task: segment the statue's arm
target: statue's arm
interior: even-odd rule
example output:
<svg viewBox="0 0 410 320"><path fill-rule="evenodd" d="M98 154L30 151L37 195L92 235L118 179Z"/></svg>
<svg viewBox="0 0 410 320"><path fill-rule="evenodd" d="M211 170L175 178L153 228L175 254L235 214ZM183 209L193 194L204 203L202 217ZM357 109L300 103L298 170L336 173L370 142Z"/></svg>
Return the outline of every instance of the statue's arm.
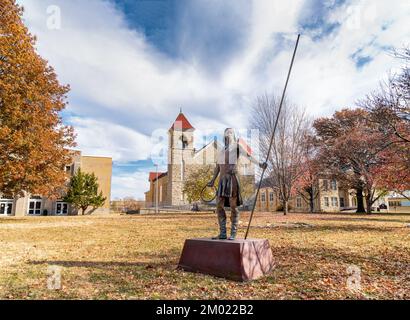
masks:
<svg viewBox="0 0 410 320"><path fill-rule="evenodd" d="M267 164L263 162L259 162L251 153L250 155L246 149L240 144L238 144L239 148L239 153L243 155L249 159L253 164L257 165L261 168L263 168L267 166Z"/></svg>
<svg viewBox="0 0 410 320"><path fill-rule="evenodd" d="M215 182L220 172L220 166L217 164L214 170L214 173L212 179L208 185L209 186L214 186L215 184Z"/></svg>

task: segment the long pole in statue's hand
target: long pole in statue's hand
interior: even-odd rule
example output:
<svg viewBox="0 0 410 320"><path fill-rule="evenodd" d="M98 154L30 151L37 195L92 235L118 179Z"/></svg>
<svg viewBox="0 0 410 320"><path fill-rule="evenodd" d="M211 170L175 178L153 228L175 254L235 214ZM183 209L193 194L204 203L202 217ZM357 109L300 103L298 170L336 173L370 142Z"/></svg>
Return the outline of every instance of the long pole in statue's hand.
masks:
<svg viewBox="0 0 410 320"><path fill-rule="evenodd" d="M280 117L280 116L285 98L288 85L296 55L299 43L300 37L299 33L296 43L294 51L289 70L282 96L279 107L278 112L275 123L271 138L269 148L266 157L265 163L268 163L273 144L275 135ZM258 186L251 213L250 218L245 236L245 240L247 239L254 214L256 206L257 201L263 181L264 176L266 169L264 166L260 179Z"/></svg>

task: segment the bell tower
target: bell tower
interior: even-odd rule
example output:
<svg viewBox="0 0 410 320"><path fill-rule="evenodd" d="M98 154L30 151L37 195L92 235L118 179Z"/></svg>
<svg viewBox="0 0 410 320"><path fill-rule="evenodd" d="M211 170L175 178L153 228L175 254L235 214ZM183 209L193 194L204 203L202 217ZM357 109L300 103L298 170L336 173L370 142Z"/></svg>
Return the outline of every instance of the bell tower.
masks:
<svg viewBox="0 0 410 320"><path fill-rule="evenodd" d="M181 110L175 121L169 130L168 167L168 203L173 206L176 205L182 205L187 204L183 192L183 188L187 170L187 165L191 164L195 152L194 147L194 134L195 130Z"/></svg>

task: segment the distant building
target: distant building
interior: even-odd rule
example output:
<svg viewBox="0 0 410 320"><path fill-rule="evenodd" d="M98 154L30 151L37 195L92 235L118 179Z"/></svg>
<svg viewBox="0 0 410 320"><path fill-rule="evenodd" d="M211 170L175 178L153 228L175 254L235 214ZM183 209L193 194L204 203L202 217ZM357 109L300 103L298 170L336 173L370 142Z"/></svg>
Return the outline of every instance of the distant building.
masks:
<svg viewBox="0 0 410 320"><path fill-rule="evenodd" d="M340 187L338 181L331 179L319 179L318 194L314 202L314 212L339 212L345 210L352 210L357 207L357 200L354 193ZM281 202L277 193L271 188L265 186L261 191L257 199L256 210L269 212L279 211L283 210ZM310 207L307 196L303 197L299 195L295 195L289 202L289 211L298 212L310 212ZM389 199L387 195L377 200L373 205L374 210L385 206L385 209L380 210L385 212L389 210Z"/></svg>
<svg viewBox="0 0 410 320"><path fill-rule="evenodd" d="M403 193L405 194L401 194L393 192L389 194L388 199L390 210L392 212L401 212L410 213L410 191L407 191Z"/></svg>
<svg viewBox="0 0 410 320"><path fill-rule="evenodd" d="M216 140L209 143L199 150L194 149L194 135L195 129L181 111L169 130L168 134L169 138L168 143L168 172L153 172L149 173L150 190L145 193L145 202L147 207L155 207L158 194L158 202L160 207L169 206L181 206L189 204L183 192L184 182L190 173L202 166L207 165L216 165L217 153L222 147ZM254 166L249 159L242 154L238 160L239 175L244 176L254 185ZM250 147L246 145L245 141L241 139L239 141L246 150L251 153Z"/></svg>
<svg viewBox="0 0 410 320"><path fill-rule="evenodd" d="M29 194L25 193L25 197L13 198L4 194L0 193L0 216L31 216L52 215L56 216L73 215L79 214L71 205L62 201L62 199L53 200L41 195ZM90 208L86 213L101 214L110 214L111 181L112 171L112 158L102 157L82 156L81 152L77 151L73 151L72 162L67 165L65 169L69 176L73 176L76 171L81 168L82 171L88 173L94 173L98 179L99 189L107 199L102 207L94 211Z"/></svg>
<svg viewBox="0 0 410 320"><path fill-rule="evenodd" d="M111 213L135 213L139 211L140 209L145 207L145 201L137 200L136 200L132 198L126 198L124 199L111 201L110 207Z"/></svg>

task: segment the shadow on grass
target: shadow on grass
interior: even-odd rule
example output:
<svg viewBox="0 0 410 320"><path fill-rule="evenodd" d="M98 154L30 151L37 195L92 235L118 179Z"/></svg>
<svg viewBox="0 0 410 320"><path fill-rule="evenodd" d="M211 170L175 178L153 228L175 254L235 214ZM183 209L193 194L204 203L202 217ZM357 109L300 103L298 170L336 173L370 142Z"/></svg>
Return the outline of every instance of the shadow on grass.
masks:
<svg viewBox="0 0 410 320"><path fill-rule="evenodd" d="M378 216L371 216L367 218L363 217L346 217L342 218L336 217L330 217L322 219L320 220L325 221L341 221L339 222L348 221L360 221L372 223L373 222L389 222L406 223L410 223L410 219L410 215L405 217L409 219L408 220L388 219L378 218Z"/></svg>
<svg viewBox="0 0 410 320"><path fill-rule="evenodd" d="M148 254L150 253L143 254L141 260L148 260L143 262L139 261L93 261L71 260L44 260L30 261L27 263L34 265L55 265L70 268L76 267L85 268L110 269L123 268L131 268L136 267L140 269L145 269L168 268L166 269L176 268L177 264L178 264L176 252L175 250L171 250L169 254Z"/></svg>
<svg viewBox="0 0 410 320"><path fill-rule="evenodd" d="M137 215L134 217L139 217L148 218L151 220L159 219L163 220L164 219L175 220L179 220L182 218L209 218L209 216L213 216L215 214L213 213L202 212L196 213L188 212L186 213L170 213L150 214Z"/></svg>
<svg viewBox="0 0 410 320"><path fill-rule="evenodd" d="M375 227L360 225L349 225L345 226L337 225L312 225L308 227L303 227L291 226L285 225L261 226L254 226L250 229L259 230L277 230L277 229L293 231L298 232L310 232L327 231L338 232L336 231L351 232L375 232L379 233L390 232L393 230L402 229L402 227ZM247 226L243 226L239 228L244 231Z"/></svg>
<svg viewBox="0 0 410 320"><path fill-rule="evenodd" d="M367 217L369 218L386 216L388 217L393 216L397 216L410 217L410 213L404 212L388 212L390 213L385 212L379 213L373 212L372 214L360 213L350 213L341 212L337 213L320 213L318 214L325 215L330 215L343 216L362 217Z"/></svg>
<svg viewBox="0 0 410 320"><path fill-rule="evenodd" d="M175 265L175 261L155 262L130 262L108 261L80 261L48 260L40 260L38 261L30 261L29 264L36 265L55 265L64 267L69 268L76 267L104 269L109 269L126 267L140 267L148 269L152 269L162 267L170 267Z"/></svg>
<svg viewBox="0 0 410 320"><path fill-rule="evenodd" d="M21 222L34 221L27 218L11 217L0 217L0 224L4 222L6 223L10 222L14 223Z"/></svg>

